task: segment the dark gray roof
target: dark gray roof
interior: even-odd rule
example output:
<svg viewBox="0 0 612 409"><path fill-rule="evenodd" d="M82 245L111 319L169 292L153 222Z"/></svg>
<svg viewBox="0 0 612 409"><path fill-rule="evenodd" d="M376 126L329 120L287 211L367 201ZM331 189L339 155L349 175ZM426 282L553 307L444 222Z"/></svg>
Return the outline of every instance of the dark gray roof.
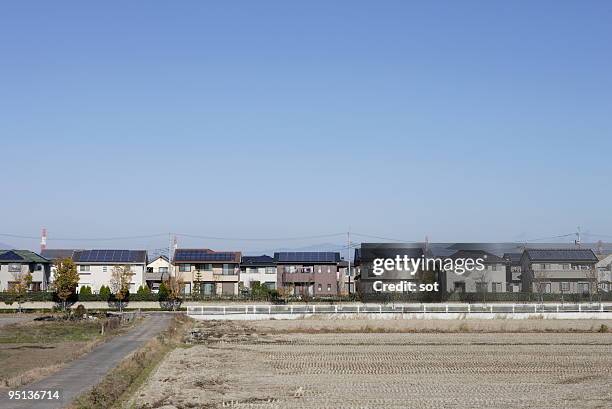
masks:
<svg viewBox="0 0 612 409"><path fill-rule="evenodd" d="M242 265L251 266L272 266L276 265L275 258L265 255L259 256L243 256L241 263Z"/></svg>
<svg viewBox="0 0 612 409"><path fill-rule="evenodd" d="M275 252L274 257L275 261L279 263L338 263L340 260L340 252Z"/></svg>
<svg viewBox="0 0 612 409"><path fill-rule="evenodd" d="M469 258L474 259L482 258L484 263L484 264L503 263L507 261L493 254L487 252L483 250L460 250L448 257L456 260L460 258L465 259Z"/></svg>
<svg viewBox="0 0 612 409"><path fill-rule="evenodd" d="M147 252L144 250L99 250L79 250L74 252L73 257L74 262L79 263L107 263L111 264L118 263L147 263Z"/></svg>
<svg viewBox="0 0 612 409"><path fill-rule="evenodd" d="M530 261L563 261L568 262L572 261L581 262L597 262L598 259L591 249L526 249L524 254L528 257Z"/></svg>
<svg viewBox="0 0 612 409"><path fill-rule="evenodd" d="M46 258L54 261L59 259L72 258L75 251L75 249L46 249L42 250L41 255Z"/></svg>
<svg viewBox="0 0 612 409"><path fill-rule="evenodd" d="M504 253L502 258L503 258L511 263L511 264L519 265L522 257L522 253Z"/></svg>

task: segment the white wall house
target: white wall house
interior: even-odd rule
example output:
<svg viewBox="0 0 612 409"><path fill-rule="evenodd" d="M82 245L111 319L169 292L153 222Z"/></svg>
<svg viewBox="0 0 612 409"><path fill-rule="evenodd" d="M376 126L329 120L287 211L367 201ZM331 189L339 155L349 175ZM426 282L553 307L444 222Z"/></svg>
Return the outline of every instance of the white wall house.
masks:
<svg viewBox="0 0 612 409"><path fill-rule="evenodd" d="M147 252L143 250L82 250L74 252L73 257L80 278L79 283L79 289L84 286L89 286L95 294L97 293L102 285L110 286L113 270L115 267L130 266L132 274L129 291L132 293L136 292L139 287L146 284L145 275L147 263Z"/></svg>
<svg viewBox="0 0 612 409"><path fill-rule="evenodd" d="M482 259L485 269L481 271L474 271L460 273L453 271L445 271L447 292L466 292L470 293L489 292L507 292L506 273L506 260L487 252L479 250L460 250L449 257L453 259Z"/></svg>
<svg viewBox="0 0 612 409"><path fill-rule="evenodd" d="M240 283L242 288L250 289L253 282L257 282L271 289L277 289L277 268L273 257L263 255L261 256L243 256L240 266Z"/></svg>

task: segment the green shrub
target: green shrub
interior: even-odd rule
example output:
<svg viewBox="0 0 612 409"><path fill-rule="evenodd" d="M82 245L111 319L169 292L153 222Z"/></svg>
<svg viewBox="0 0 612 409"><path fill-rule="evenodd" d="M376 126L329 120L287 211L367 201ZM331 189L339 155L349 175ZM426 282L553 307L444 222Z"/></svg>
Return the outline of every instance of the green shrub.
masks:
<svg viewBox="0 0 612 409"><path fill-rule="evenodd" d="M145 286L140 286L137 291L137 294L140 296L144 296L151 293L151 291L148 286L144 285Z"/></svg>
<svg viewBox="0 0 612 409"><path fill-rule="evenodd" d="M92 294L92 290L90 286L82 286L79 292L79 296L84 295L90 295Z"/></svg>
<svg viewBox="0 0 612 409"><path fill-rule="evenodd" d="M170 292L168 288L165 283L162 282L160 285L158 293L158 300L160 301L164 301L168 300L170 293Z"/></svg>
<svg viewBox="0 0 612 409"><path fill-rule="evenodd" d="M107 301L110 299L111 295L111 291L109 287L104 285L100 288L99 292L100 298L105 301Z"/></svg>

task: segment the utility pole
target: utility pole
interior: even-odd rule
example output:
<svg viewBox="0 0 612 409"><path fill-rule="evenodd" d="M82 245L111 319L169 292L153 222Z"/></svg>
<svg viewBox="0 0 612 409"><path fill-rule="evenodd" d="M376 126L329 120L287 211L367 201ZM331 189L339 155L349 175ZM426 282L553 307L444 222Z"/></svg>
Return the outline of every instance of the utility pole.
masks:
<svg viewBox="0 0 612 409"><path fill-rule="evenodd" d="M577 236L577 240L575 240L575 243L579 249L581 246L581 230L580 226L578 226L576 236Z"/></svg>
<svg viewBox="0 0 612 409"><path fill-rule="evenodd" d="M348 274L348 292L349 296L351 294L351 290L350 286L351 284L351 262L350 258L351 256L351 251L350 230L350 226L349 229L347 233L347 246Z"/></svg>

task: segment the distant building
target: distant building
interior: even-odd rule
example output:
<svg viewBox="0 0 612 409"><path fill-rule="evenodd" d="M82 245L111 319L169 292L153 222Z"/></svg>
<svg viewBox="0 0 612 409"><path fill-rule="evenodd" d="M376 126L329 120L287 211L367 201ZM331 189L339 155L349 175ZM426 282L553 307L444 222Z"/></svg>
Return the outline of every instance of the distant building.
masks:
<svg viewBox="0 0 612 409"><path fill-rule="evenodd" d="M266 255L262 255L260 256L243 256L240 265L240 279L241 287L248 289L252 288L252 283L258 282L270 289L277 289L277 267L274 258Z"/></svg>
<svg viewBox="0 0 612 409"><path fill-rule="evenodd" d="M233 251L223 251L219 252L208 249L176 249L174 253L173 264L175 266L174 271L175 275L180 275L185 283L185 293L189 293L193 292L195 288L199 287L202 294L207 295L237 295L240 270L241 253Z"/></svg>
<svg viewBox="0 0 612 409"><path fill-rule="evenodd" d="M0 250L0 291L5 291L10 289L19 280L21 276L28 273L32 273L32 282L30 286L30 291L48 291L51 280L50 269L51 261L34 252L27 250Z"/></svg>
<svg viewBox="0 0 612 409"><path fill-rule="evenodd" d="M51 274L50 278L52 282L56 270L56 266L57 262L61 259L72 259L73 255L76 250L74 249L43 249L41 252L41 256L51 261Z"/></svg>
<svg viewBox="0 0 612 409"><path fill-rule="evenodd" d="M591 249L526 249L523 253L521 258L522 276L522 285L523 291L539 293L588 294L596 290L597 282L597 275L596 266L599 261Z"/></svg>
<svg viewBox="0 0 612 409"><path fill-rule="evenodd" d="M89 286L96 294L102 285L109 286L111 282L113 271L116 267L129 266L131 270L132 274L129 291L134 294L140 286L146 285L145 276L147 261L147 252L144 250L116 250L96 249L92 250L75 250L72 257L79 274L79 289L85 286Z"/></svg>
<svg viewBox="0 0 612 409"><path fill-rule="evenodd" d="M458 270L452 271L445 271L446 283L446 290L449 292L473 293L492 292L507 292L506 279L506 261L495 255L482 250L460 250L447 257L454 260L463 259L470 259L474 260L481 259L485 268L480 271L474 269L471 271L465 271L460 274Z"/></svg>
<svg viewBox="0 0 612 409"><path fill-rule="evenodd" d="M153 292L157 292L161 283L169 278L170 274L170 263L167 256L160 255L148 263L146 267L145 280L147 285Z"/></svg>
<svg viewBox="0 0 612 409"><path fill-rule="evenodd" d="M522 253L504 253L502 257L506 262L506 278L507 288L508 292L520 292L522 287L521 270L521 263Z"/></svg>
<svg viewBox="0 0 612 409"><path fill-rule="evenodd" d="M290 291L292 295L299 296L326 296L337 295L339 290L338 285L339 279L338 264L340 261L340 253L336 252L278 252L274 254L274 259L277 265L277 282L279 287L282 287Z"/></svg>

